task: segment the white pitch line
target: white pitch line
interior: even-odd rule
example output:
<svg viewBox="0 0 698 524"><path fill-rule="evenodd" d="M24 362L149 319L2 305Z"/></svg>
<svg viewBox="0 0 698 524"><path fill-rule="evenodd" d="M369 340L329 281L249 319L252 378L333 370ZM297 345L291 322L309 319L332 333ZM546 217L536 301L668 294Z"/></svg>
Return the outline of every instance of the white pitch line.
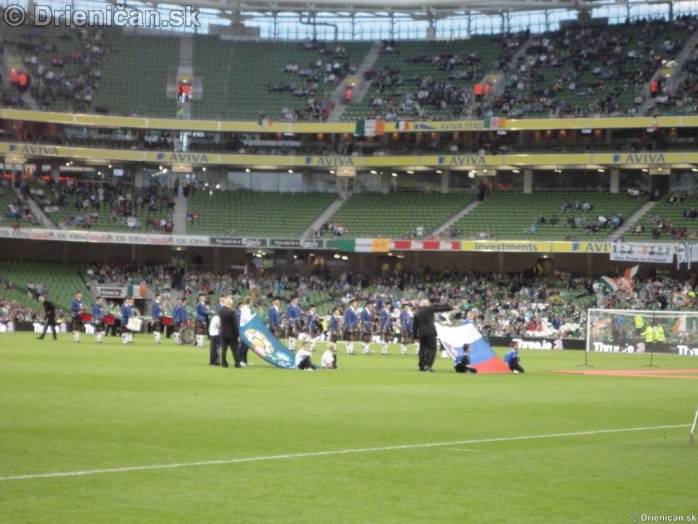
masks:
<svg viewBox="0 0 698 524"><path fill-rule="evenodd" d="M514 436L431 443L409 444L393 446L324 451L249 457L192 462L123 467L61 472L15 475L0 477L0 482L73 477L115 473L122 473L219 465L228 465L255 462L352 454L367 453L439 447L542 439L597 435L603 434L685 428L691 424L676 425L654 426L585 431L536 435Z"/></svg>

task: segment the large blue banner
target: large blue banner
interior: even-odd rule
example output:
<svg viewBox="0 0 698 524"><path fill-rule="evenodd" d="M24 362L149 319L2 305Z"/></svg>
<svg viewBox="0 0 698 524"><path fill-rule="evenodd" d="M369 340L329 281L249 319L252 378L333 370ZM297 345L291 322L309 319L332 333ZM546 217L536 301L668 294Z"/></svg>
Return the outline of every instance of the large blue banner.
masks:
<svg viewBox="0 0 698 524"><path fill-rule="evenodd" d="M295 355L276 338L268 329L257 315L253 315L247 323L240 327L240 335L242 339L260 358L273 365L282 368L294 368L295 364Z"/></svg>

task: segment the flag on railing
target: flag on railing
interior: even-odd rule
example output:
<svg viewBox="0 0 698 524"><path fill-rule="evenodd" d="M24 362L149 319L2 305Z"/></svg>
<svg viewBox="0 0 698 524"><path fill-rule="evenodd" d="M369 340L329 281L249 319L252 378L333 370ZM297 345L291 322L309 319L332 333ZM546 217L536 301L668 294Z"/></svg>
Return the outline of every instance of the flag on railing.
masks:
<svg viewBox="0 0 698 524"><path fill-rule="evenodd" d="M506 118L504 117L490 116L486 116L484 120L484 127L491 129L503 129L506 125Z"/></svg>
<svg viewBox="0 0 698 524"><path fill-rule="evenodd" d="M269 118L262 118L258 119L258 125L263 126L269 126L273 124L273 119Z"/></svg>
<svg viewBox="0 0 698 524"><path fill-rule="evenodd" d="M413 122L411 121L402 120L396 122L396 129L401 131L405 131L412 130L413 128Z"/></svg>
<svg viewBox="0 0 698 524"><path fill-rule="evenodd" d="M365 120L361 119L356 121L355 135L360 136L372 137L373 136L380 136L384 134L385 130L385 122L382 120Z"/></svg>

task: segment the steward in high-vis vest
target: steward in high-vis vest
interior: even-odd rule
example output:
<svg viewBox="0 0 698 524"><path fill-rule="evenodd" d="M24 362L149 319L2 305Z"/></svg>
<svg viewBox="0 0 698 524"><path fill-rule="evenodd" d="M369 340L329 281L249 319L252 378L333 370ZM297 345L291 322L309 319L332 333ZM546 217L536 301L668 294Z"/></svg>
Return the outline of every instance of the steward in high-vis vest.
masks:
<svg viewBox="0 0 698 524"><path fill-rule="evenodd" d="M650 344L654 342L655 338L654 339L655 334L654 329L653 327L648 325L642 334L646 344Z"/></svg>
<svg viewBox="0 0 698 524"><path fill-rule="evenodd" d="M637 315L634 317L635 331L638 336L642 335L643 332L645 327L645 322L644 318L640 315Z"/></svg>
<svg viewBox="0 0 698 524"><path fill-rule="evenodd" d="M662 325L657 325L654 329L654 336L655 342L660 343L665 343L666 341L666 334L664 329Z"/></svg>

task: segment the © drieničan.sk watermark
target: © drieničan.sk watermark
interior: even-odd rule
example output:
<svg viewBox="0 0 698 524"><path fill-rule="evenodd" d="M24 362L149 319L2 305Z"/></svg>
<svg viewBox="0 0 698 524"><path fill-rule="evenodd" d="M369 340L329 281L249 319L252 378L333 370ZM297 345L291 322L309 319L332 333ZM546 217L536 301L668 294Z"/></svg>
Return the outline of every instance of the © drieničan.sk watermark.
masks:
<svg viewBox="0 0 698 524"><path fill-rule="evenodd" d="M2 13L2 17L7 26L16 27L24 25L35 27L108 27L131 28L185 28L190 27L197 28L201 27L199 20L200 10L190 5L175 9L161 11L157 9L145 8L134 8L123 5L104 4L98 8L82 9L76 9L70 5L58 6L52 6L30 3L30 9L14 4L6 6Z"/></svg>

